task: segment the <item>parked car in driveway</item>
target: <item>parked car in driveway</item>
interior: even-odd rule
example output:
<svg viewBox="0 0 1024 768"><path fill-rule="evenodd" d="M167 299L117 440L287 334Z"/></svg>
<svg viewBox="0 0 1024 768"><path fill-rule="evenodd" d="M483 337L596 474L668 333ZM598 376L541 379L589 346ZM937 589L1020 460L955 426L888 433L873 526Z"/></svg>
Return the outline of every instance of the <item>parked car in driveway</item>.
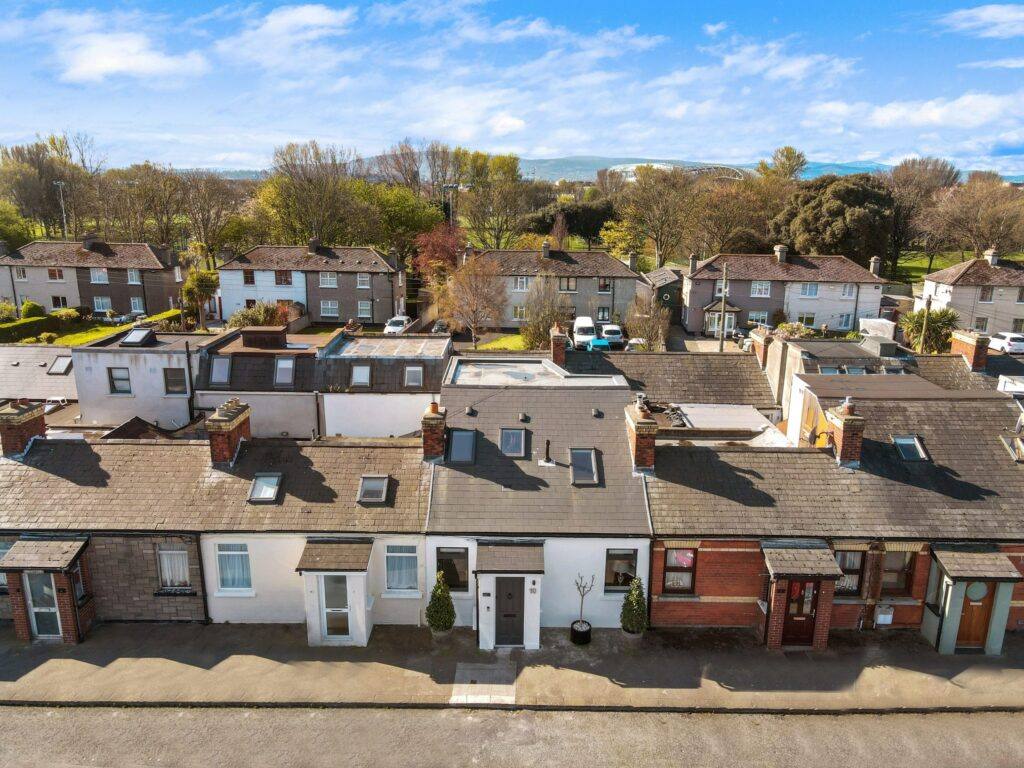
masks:
<svg viewBox="0 0 1024 768"><path fill-rule="evenodd" d="M431 333L451 333L451 327L449 321L442 319L438 319L431 328Z"/></svg>
<svg viewBox="0 0 1024 768"><path fill-rule="evenodd" d="M990 349L996 350L1008 353L1024 353L1024 334L1020 333L1006 332L1000 332L992 335L989 345Z"/></svg>
<svg viewBox="0 0 1024 768"><path fill-rule="evenodd" d="M625 348L626 351L631 352L646 351L647 344L645 339L637 337L628 339Z"/></svg>
<svg viewBox="0 0 1024 768"><path fill-rule="evenodd" d="M587 344L587 351L592 352L600 352L609 351L611 348L607 339L596 337L590 340Z"/></svg>
<svg viewBox="0 0 1024 768"><path fill-rule="evenodd" d="M611 349L620 349L624 347L625 343L625 338L621 327L616 324L603 325L600 332L601 338L607 341Z"/></svg>
<svg viewBox="0 0 1024 768"><path fill-rule="evenodd" d="M586 350L589 342L597 336L597 331L595 323L591 317L583 316L578 317L574 320L572 337L574 345L577 350Z"/></svg>
<svg viewBox="0 0 1024 768"><path fill-rule="evenodd" d="M387 321L383 331L384 335L395 335L403 333L413 320L408 316L395 316Z"/></svg>

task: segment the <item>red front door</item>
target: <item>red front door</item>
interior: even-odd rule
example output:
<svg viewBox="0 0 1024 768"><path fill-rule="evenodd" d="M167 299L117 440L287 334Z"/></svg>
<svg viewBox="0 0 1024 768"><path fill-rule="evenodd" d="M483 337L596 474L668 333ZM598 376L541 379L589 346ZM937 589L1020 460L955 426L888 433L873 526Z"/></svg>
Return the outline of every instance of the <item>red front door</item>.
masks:
<svg viewBox="0 0 1024 768"><path fill-rule="evenodd" d="M782 637L782 645L812 645L814 634L818 587L818 581L804 581L790 580L786 604L786 614L784 618Z"/></svg>

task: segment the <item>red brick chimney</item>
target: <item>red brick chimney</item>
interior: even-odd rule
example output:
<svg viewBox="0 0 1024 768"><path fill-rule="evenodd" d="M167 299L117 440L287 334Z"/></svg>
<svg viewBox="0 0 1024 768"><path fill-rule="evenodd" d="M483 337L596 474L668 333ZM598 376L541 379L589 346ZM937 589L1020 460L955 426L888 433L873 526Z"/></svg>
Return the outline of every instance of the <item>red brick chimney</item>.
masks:
<svg viewBox="0 0 1024 768"><path fill-rule="evenodd" d="M32 438L45 435L46 429L43 402L31 403L26 399L8 402L0 408L0 449L3 455L20 455L24 452Z"/></svg>
<svg viewBox="0 0 1024 768"><path fill-rule="evenodd" d="M422 417L421 426L423 457L426 460L439 458L443 456L445 452L446 409L440 407L436 401L432 401L428 406Z"/></svg>
<svg viewBox="0 0 1024 768"><path fill-rule="evenodd" d="M758 327L750 332L750 338L752 342L752 349L759 366L763 371L766 367L768 350L773 338L769 330L765 328Z"/></svg>
<svg viewBox="0 0 1024 768"><path fill-rule="evenodd" d="M217 411L206 420L206 428L209 438L212 463L232 463L242 440L251 440L250 418L251 407L237 398L233 398L217 408Z"/></svg>
<svg viewBox="0 0 1024 768"><path fill-rule="evenodd" d="M641 403L638 395L637 402L629 405L625 410L627 431L629 439L634 468L638 470L653 470L655 463L655 439L658 429L656 422L649 411Z"/></svg>
<svg viewBox="0 0 1024 768"><path fill-rule="evenodd" d="M962 355L972 371L980 371L986 369L988 348L990 337L967 330L956 330L952 332L951 347L951 353Z"/></svg>
<svg viewBox="0 0 1024 768"><path fill-rule="evenodd" d="M834 449L837 463L841 465L854 468L859 467L860 463L865 423L865 419L855 413L855 408L852 398L848 398L840 405L827 410L825 414L829 429L829 437Z"/></svg>
<svg viewBox="0 0 1024 768"><path fill-rule="evenodd" d="M551 359L554 364L564 369L566 358L566 345L568 341L568 336L558 323L555 323L550 330L550 343Z"/></svg>

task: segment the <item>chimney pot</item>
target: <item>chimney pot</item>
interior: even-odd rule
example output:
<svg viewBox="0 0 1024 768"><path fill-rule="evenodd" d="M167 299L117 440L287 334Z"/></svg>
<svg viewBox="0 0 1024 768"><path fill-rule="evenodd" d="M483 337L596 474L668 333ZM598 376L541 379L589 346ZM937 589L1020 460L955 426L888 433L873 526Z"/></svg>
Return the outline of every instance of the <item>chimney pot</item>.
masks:
<svg viewBox="0 0 1024 768"><path fill-rule="evenodd" d="M870 258L870 272L877 277L880 277L881 269L881 258L877 255Z"/></svg>
<svg viewBox="0 0 1024 768"><path fill-rule="evenodd" d="M0 452L4 455L22 455L33 438L44 436L46 431L44 402L33 403L23 398L5 404L0 409Z"/></svg>
<svg viewBox="0 0 1024 768"><path fill-rule="evenodd" d="M788 255L788 247L785 245L779 244L774 246L774 253L778 263L786 263Z"/></svg>
<svg viewBox="0 0 1024 768"><path fill-rule="evenodd" d="M235 459L241 441L251 439L251 428L250 423L251 407L237 398L231 398L216 409L213 415L206 419L206 430L208 434L212 463L230 463Z"/></svg>

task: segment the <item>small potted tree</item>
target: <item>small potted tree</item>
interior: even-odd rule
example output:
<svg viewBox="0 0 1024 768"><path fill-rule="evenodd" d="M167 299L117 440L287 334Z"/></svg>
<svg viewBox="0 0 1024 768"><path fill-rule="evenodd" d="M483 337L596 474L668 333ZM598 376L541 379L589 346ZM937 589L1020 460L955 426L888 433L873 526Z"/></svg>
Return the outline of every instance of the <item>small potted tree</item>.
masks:
<svg viewBox="0 0 1024 768"><path fill-rule="evenodd" d="M628 638L640 638L647 627L647 606L642 581L639 577L634 577L625 596L621 610L620 619L623 632Z"/></svg>
<svg viewBox="0 0 1024 768"><path fill-rule="evenodd" d="M570 637L573 644L580 645L590 644L592 627L590 623L583 618L584 612L584 601L586 596L594 588L595 582L595 576L592 575L591 579L588 584L580 573L575 582L576 588L580 596L580 614L579 619L572 622L570 629Z"/></svg>
<svg viewBox="0 0 1024 768"><path fill-rule="evenodd" d="M449 588L445 580L443 572L439 570L426 612L426 619L432 634L435 638L445 637L450 633L455 621L455 611Z"/></svg>

